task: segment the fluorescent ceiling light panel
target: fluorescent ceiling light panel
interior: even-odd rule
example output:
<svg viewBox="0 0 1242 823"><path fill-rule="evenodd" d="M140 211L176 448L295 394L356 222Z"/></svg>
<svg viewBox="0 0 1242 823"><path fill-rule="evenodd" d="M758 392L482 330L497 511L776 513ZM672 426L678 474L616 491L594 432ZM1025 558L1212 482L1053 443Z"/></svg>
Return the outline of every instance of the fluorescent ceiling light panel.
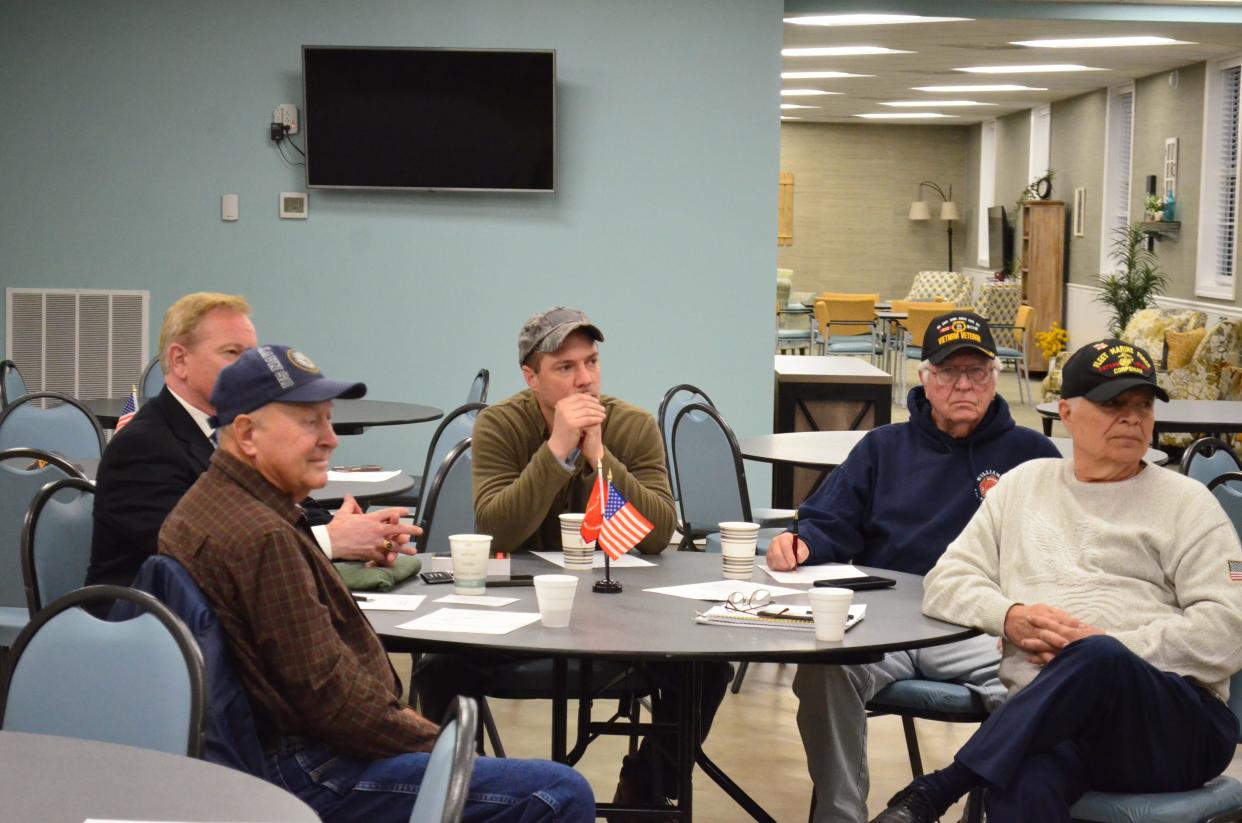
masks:
<svg viewBox="0 0 1242 823"><path fill-rule="evenodd" d="M851 26L874 25L891 25L913 23L932 23L966 21L971 18L949 17L926 17L918 15L874 13L817 15L785 18L784 22L788 24L810 26Z"/></svg>
<svg viewBox="0 0 1242 823"><path fill-rule="evenodd" d="M960 72L984 74L1050 73L1097 71L1104 71L1108 69L1096 68L1073 64L1038 64L1034 65L1013 65L964 67L953 69Z"/></svg>
<svg viewBox="0 0 1242 823"><path fill-rule="evenodd" d="M805 79L833 79L869 77L873 77L876 75L859 74L837 71L792 71L781 73L781 78L786 80Z"/></svg>
<svg viewBox="0 0 1242 823"><path fill-rule="evenodd" d="M820 107L789 103L783 103L779 106L782 110L801 109L809 109L818 108Z"/></svg>
<svg viewBox="0 0 1242 823"><path fill-rule="evenodd" d="M1088 48L1111 47L1138 47L1172 45L1193 45L1197 43L1158 36L1110 36L1106 37L1096 37L1011 41L1011 45L1039 48Z"/></svg>
<svg viewBox="0 0 1242 823"><path fill-rule="evenodd" d="M936 93L964 93L997 92L1038 91L1047 91L1048 88L1034 87L1018 84L985 84L983 85L956 85L934 86L912 87L913 90Z"/></svg>
<svg viewBox="0 0 1242 823"><path fill-rule="evenodd" d="M958 107L981 106L992 106L997 105L992 103L984 103L968 100L930 100L928 101L897 101L881 102L880 105L892 107L906 107L910 108L925 107Z"/></svg>
<svg viewBox="0 0 1242 823"><path fill-rule="evenodd" d="M795 116L780 115L780 120L784 121L791 120L802 120L803 118Z"/></svg>
<svg viewBox="0 0 1242 823"><path fill-rule="evenodd" d="M852 116L868 119L926 119L949 118L955 118L956 115L945 114L940 112L892 112L890 113L878 113L856 114Z"/></svg>
<svg viewBox="0 0 1242 823"><path fill-rule="evenodd" d="M840 92L836 92L814 89L781 89L781 96L789 97L806 96L814 96L836 94L843 94Z"/></svg>
<svg viewBox="0 0 1242 823"><path fill-rule="evenodd" d="M904 50L898 50L875 46L833 46L825 47L787 48L780 53L785 57L825 57L858 56L897 54L910 54L915 52Z"/></svg>

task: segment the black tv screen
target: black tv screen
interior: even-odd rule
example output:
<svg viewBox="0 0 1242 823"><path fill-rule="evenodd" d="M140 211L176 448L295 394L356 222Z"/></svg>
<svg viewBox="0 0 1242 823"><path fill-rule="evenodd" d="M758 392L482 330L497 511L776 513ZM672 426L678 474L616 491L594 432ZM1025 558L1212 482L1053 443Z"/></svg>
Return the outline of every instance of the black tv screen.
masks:
<svg viewBox="0 0 1242 823"><path fill-rule="evenodd" d="M316 188L371 188L554 192L555 128L555 52L551 50L509 51L456 49L383 48L303 46L305 144L307 185Z"/></svg>
<svg viewBox="0 0 1242 823"><path fill-rule="evenodd" d="M988 226L989 264L992 269L1008 271L1013 255L1013 234L1008 222L1005 208L1001 206L993 206L988 209Z"/></svg>

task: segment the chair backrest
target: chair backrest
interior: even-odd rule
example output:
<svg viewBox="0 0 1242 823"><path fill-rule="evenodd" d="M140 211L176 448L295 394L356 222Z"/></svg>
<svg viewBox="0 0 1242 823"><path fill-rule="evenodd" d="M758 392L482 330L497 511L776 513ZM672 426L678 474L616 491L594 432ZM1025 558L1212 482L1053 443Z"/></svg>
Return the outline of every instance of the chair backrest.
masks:
<svg viewBox="0 0 1242 823"><path fill-rule="evenodd" d="M58 454L71 460L100 459L104 445L102 430L95 416L75 399L55 392L39 392L25 395L0 411L0 450L19 448L37 449ZM58 400L58 404L46 409L40 408L41 400Z"/></svg>
<svg viewBox="0 0 1242 823"><path fill-rule="evenodd" d="M930 303L930 304L916 304L909 307L908 316L904 325L910 335L912 345L921 346L927 328L933 319L951 310L953 308L945 304Z"/></svg>
<svg viewBox="0 0 1242 823"><path fill-rule="evenodd" d="M487 406L484 402L463 404L447 413L441 420L435 431L429 444L422 475L422 483L418 508L415 513L416 520L420 515L426 498L426 493L436 471L443 462L449 451L465 438L470 437L479 412Z"/></svg>
<svg viewBox="0 0 1242 823"><path fill-rule="evenodd" d="M142 372L139 385L139 398L140 404L159 394L164 385L164 376L159 356L157 355L151 359Z"/></svg>
<svg viewBox="0 0 1242 823"><path fill-rule="evenodd" d="M475 742L478 712L476 702L472 697L456 696L441 722L441 730L432 751L422 778L418 795L410 816L410 823L456 823L462 818L475 758Z"/></svg>
<svg viewBox="0 0 1242 823"><path fill-rule="evenodd" d="M176 614L184 623L196 642L202 656L206 678L207 695L202 759L266 779L266 762L249 699L236 673L231 648L212 608L188 571L174 557L155 555L145 560L131 585L133 589L151 594ZM127 619L139 613L138 605L121 600L113 608L109 616L111 620Z"/></svg>
<svg viewBox="0 0 1242 823"><path fill-rule="evenodd" d="M813 311L817 331L820 336L826 338L828 333L828 325L830 318L827 301L822 293L817 298L813 307Z"/></svg>
<svg viewBox="0 0 1242 823"><path fill-rule="evenodd" d="M672 429L672 452L676 457L677 472L674 490L681 510L683 533L697 538L717 530L720 521L752 521L749 495L739 448L733 432L714 407L699 403L693 403L683 407L674 418Z"/></svg>
<svg viewBox="0 0 1242 823"><path fill-rule="evenodd" d="M472 466L470 449L471 437L466 437L451 448L438 468L429 486L425 485L419 509L419 524L424 531L417 539L418 552L449 552L448 536L452 534L473 533L476 527L473 500Z"/></svg>
<svg viewBox="0 0 1242 823"><path fill-rule="evenodd" d="M490 373L488 369L484 368L479 370L472 382L466 401L468 403L486 403L487 396L490 380Z"/></svg>
<svg viewBox="0 0 1242 823"><path fill-rule="evenodd" d="M31 615L35 614L45 605L82 586L89 565L93 523L92 517L95 487L92 482L75 477L69 477L47 484L37 493L27 512L23 526L21 540L21 559L27 606Z"/></svg>
<svg viewBox="0 0 1242 823"><path fill-rule="evenodd" d="M42 488L53 482L69 477L83 478L82 474L63 459L42 451L30 449L12 449L0 452L0 607L14 607L27 608L27 599L22 572L21 547L23 528L29 508Z"/></svg>
<svg viewBox="0 0 1242 823"><path fill-rule="evenodd" d="M830 321L826 330L820 329L825 337L869 335L873 333L875 317L875 303L879 296L866 294L835 297L824 300Z"/></svg>
<svg viewBox="0 0 1242 823"><path fill-rule="evenodd" d="M21 374L16 364L12 361L7 359L0 362L0 408L4 408L17 399L26 394L27 390Z"/></svg>
<svg viewBox="0 0 1242 823"><path fill-rule="evenodd" d="M109 742L198 757L201 752L205 694L202 656L188 629L167 607L147 593L116 586L90 586L64 595L35 616L19 635L10 654L0 712L0 729L47 734ZM102 621L81 606L126 599L142 606L144 614L122 622Z"/></svg>
<svg viewBox="0 0 1242 823"><path fill-rule="evenodd" d="M1226 473L1242 470L1242 465L1233 449L1224 441L1215 437L1203 437L1193 443L1184 451L1179 467L1181 473L1206 484Z"/></svg>
<svg viewBox="0 0 1242 823"><path fill-rule="evenodd" d="M973 291L973 279L959 272L943 271L923 271L917 273L906 300L930 299L938 296L949 302L957 304L971 303Z"/></svg>
<svg viewBox="0 0 1242 823"><path fill-rule="evenodd" d="M676 465L672 449L672 427L676 416L682 408L693 403L700 403L715 408L715 404L701 388L688 384L678 384L666 392L659 406L657 419L663 442L667 471L671 489L676 490Z"/></svg>

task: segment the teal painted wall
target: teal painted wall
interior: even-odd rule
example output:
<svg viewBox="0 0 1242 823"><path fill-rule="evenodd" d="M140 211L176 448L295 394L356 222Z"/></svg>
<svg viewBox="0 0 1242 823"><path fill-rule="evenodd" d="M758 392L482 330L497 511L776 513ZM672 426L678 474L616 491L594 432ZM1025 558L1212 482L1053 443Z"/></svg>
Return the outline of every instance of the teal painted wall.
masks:
<svg viewBox="0 0 1242 823"><path fill-rule="evenodd" d="M740 435L770 431L775 200L779 150L778 99L782 4L777 0L520 0L368 0L364 2L76 2L0 3L0 169L0 286L150 289L152 342L165 307L184 292L205 289L245 293L253 303L260 340L298 344L333 376L364 379L376 398L425 402L449 409L463 401L471 377L480 366L492 370L494 400L521 387L515 352L516 333L527 315L558 302L584 307L604 330L603 388L654 411L665 388L679 382L699 383L715 398ZM308 222L277 219L278 192L305 190L302 169L285 166L265 135L274 105L301 101L300 46L306 44L550 48L558 50L558 192L552 195L311 191ZM431 426L414 426L345 439L339 458L419 467ZM241 221L220 222L220 194L239 193ZM753 497L767 501L762 479Z"/></svg>

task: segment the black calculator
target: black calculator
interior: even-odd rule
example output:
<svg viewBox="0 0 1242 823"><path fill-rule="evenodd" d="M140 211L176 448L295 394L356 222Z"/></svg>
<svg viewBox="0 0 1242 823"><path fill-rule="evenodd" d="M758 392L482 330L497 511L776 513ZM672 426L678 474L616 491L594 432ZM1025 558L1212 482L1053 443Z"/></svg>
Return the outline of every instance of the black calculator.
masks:
<svg viewBox="0 0 1242 823"><path fill-rule="evenodd" d="M421 578L425 584L431 585L452 583L454 580L452 572L442 571L425 571L420 573Z"/></svg>

